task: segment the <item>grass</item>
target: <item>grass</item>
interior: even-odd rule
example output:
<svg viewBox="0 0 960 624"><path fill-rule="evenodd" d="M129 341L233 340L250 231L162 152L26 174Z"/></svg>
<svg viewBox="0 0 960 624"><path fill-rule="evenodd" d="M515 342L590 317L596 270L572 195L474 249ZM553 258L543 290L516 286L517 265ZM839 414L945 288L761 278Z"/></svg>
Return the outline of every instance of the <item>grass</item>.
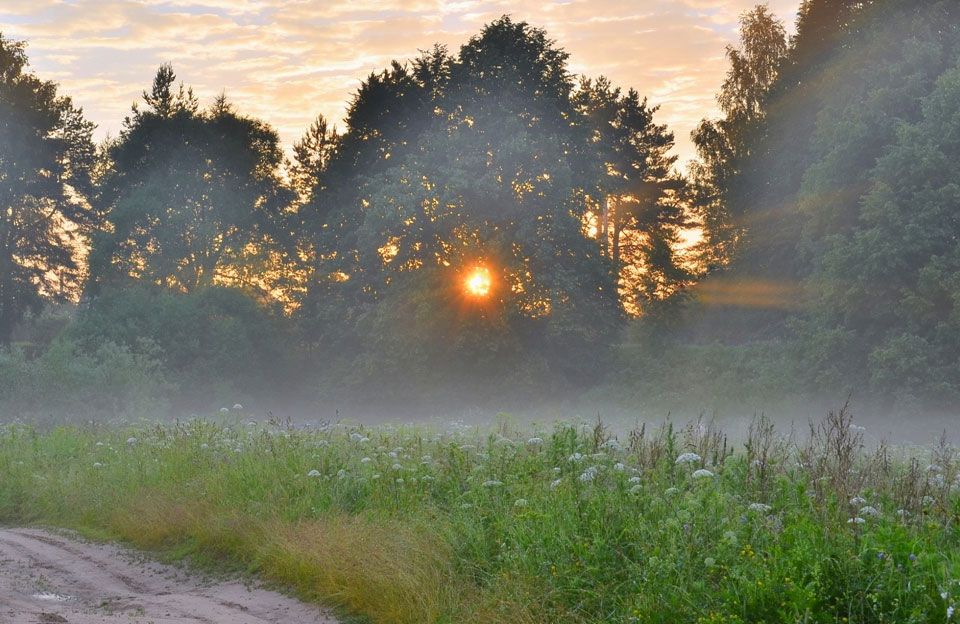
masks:
<svg viewBox="0 0 960 624"><path fill-rule="evenodd" d="M699 423L613 437L604 426L561 425L539 432L517 431L503 424L493 433L459 425L445 429L344 426L299 430L278 424L231 425L201 420L165 425L64 427L43 431L16 424L0 426L0 523L60 525L180 558L251 572L275 585L372 623L602 623L947 622L960 598L959 461L949 445L908 454L886 448L865 450L861 434L845 409L819 423L800 441L779 436L764 419L756 420L745 443L733 448L715 428Z"/></svg>

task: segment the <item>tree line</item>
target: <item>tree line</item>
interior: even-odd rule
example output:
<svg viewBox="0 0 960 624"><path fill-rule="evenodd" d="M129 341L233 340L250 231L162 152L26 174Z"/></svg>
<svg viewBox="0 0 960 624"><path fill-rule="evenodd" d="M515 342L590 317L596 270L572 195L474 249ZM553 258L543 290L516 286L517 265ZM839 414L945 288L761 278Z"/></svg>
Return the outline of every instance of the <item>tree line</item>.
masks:
<svg viewBox="0 0 960 624"><path fill-rule="evenodd" d="M115 139L94 145L93 127L69 98L28 70L24 44L0 37L0 336L8 369L20 379L55 379L69 369L83 386L89 369L116 376L104 361L121 361L123 397L175 392L194 405L238 394L277 391L321 401L351 396L397 401L447 394L475 403L587 392L632 402L753 393L767 397L864 390L946 401L959 389L953 282L955 278L953 74L957 66L957 11L950 2L806 0L793 37L764 4L741 16L741 43L726 50L730 68L717 98L722 118L704 121L693 134L699 157L683 175L675 164L673 132L655 120L657 109L636 91L568 72L568 55L543 30L505 16L489 24L454 53L440 45L367 77L352 98L341 130L318 117L286 158L274 128L237 110L224 94L206 107L163 65ZM471 271L483 269L489 284L482 298L463 290Z"/></svg>

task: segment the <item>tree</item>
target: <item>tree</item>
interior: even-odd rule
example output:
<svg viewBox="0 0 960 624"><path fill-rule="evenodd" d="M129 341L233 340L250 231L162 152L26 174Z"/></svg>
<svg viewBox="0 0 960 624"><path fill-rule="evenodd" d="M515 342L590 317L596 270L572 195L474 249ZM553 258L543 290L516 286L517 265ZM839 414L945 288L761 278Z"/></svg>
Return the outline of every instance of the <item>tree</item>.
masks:
<svg viewBox="0 0 960 624"><path fill-rule="evenodd" d="M96 221L86 201L91 189L91 170L96 157L91 137L95 126L84 119L82 110L75 107L69 98L58 95L56 83L41 80L27 70L27 58L23 44L5 39L0 33L0 345L9 344L15 326L29 309L39 307L46 299L64 299L74 295L83 270L78 260L81 239Z"/></svg>
<svg viewBox="0 0 960 624"><path fill-rule="evenodd" d="M375 355L397 340L408 346L390 352L431 353L431 365L462 372L464 380L490 373L477 367L491 349L505 356L498 364L515 370L526 365L507 359L502 346L511 340L524 346L522 355L573 380L587 380L616 333L621 312L609 264L584 232L587 178L585 128L572 100L573 82L566 69L567 56L541 30L502 17L462 47L455 59L438 47L407 66L395 62L388 71L370 76L353 101L345 133L323 174L315 213L326 215L318 233L318 272L311 288L314 305L304 307L319 335L327 334L325 353L339 352L355 359L351 369L390 368L390 362ZM479 264L491 273L492 295L482 301L470 300L463 291L464 274ZM455 336L439 331L443 319L460 319L449 325ZM412 345L400 336L384 337L381 331L408 332ZM415 320L436 320L432 334L428 324L415 331ZM417 319L395 317L404 310ZM372 376L381 384L386 373Z"/></svg>
<svg viewBox="0 0 960 624"><path fill-rule="evenodd" d="M680 230L688 224L685 207L681 199L685 184L672 170L677 157L668 154L674 145L674 136L666 127L652 122L658 107L652 107L632 89L623 95L603 77L594 82L584 79L576 95L576 102L590 129L590 143L598 157L593 173L597 178L597 234L603 254L610 259L624 305L632 313L640 313L646 305L672 295L693 276L677 262L675 245Z"/></svg>
<svg viewBox="0 0 960 624"><path fill-rule="evenodd" d="M786 32L782 22L774 16L766 5L760 5L740 17L740 48L728 46L726 53L730 67L716 100L725 116L718 120L703 120L692 136L701 160L692 167L693 178L700 188L699 206L705 231L707 263L715 265L725 264L733 257L745 227L745 213L734 195L734 184L754 150L754 138L761 134L760 128L766 114L766 101L777 80L788 51Z"/></svg>
<svg viewBox="0 0 960 624"><path fill-rule="evenodd" d="M108 148L109 166L100 186L96 204L108 223L92 240L90 292L95 293L103 286L133 278L185 291L213 284L252 287L266 296L282 286L289 277L284 248L292 244L293 232L287 220L291 195L281 181L279 171L283 158L277 133L261 121L237 114L223 95L208 110L201 110L190 90L174 90L175 74L170 66L160 67L150 93L144 93L145 111L135 107L119 138Z"/></svg>

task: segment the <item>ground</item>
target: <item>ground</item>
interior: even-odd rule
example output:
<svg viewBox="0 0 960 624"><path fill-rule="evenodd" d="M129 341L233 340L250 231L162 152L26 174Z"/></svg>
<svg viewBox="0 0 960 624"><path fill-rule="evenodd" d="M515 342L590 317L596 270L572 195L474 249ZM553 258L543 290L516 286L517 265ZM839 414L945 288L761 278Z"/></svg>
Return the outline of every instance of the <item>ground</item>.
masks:
<svg viewBox="0 0 960 624"><path fill-rule="evenodd" d="M176 568L149 561L113 545L88 543L63 534L34 529L0 529L0 624L106 624L137 622L156 624L270 624L274 623L335 624L335 620L317 608L273 592L239 582L211 581Z"/></svg>

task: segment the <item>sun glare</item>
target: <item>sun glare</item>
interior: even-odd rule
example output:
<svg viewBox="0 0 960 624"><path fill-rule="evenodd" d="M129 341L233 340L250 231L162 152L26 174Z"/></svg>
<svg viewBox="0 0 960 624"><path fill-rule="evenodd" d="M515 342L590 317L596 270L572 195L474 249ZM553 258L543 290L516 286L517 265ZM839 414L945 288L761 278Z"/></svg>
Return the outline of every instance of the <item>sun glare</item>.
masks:
<svg viewBox="0 0 960 624"><path fill-rule="evenodd" d="M464 281L464 286L467 294L474 297L481 298L488 296L491 290L492 282L490 272L486 267L478 266L471 270L467 275Z"/></svg>

